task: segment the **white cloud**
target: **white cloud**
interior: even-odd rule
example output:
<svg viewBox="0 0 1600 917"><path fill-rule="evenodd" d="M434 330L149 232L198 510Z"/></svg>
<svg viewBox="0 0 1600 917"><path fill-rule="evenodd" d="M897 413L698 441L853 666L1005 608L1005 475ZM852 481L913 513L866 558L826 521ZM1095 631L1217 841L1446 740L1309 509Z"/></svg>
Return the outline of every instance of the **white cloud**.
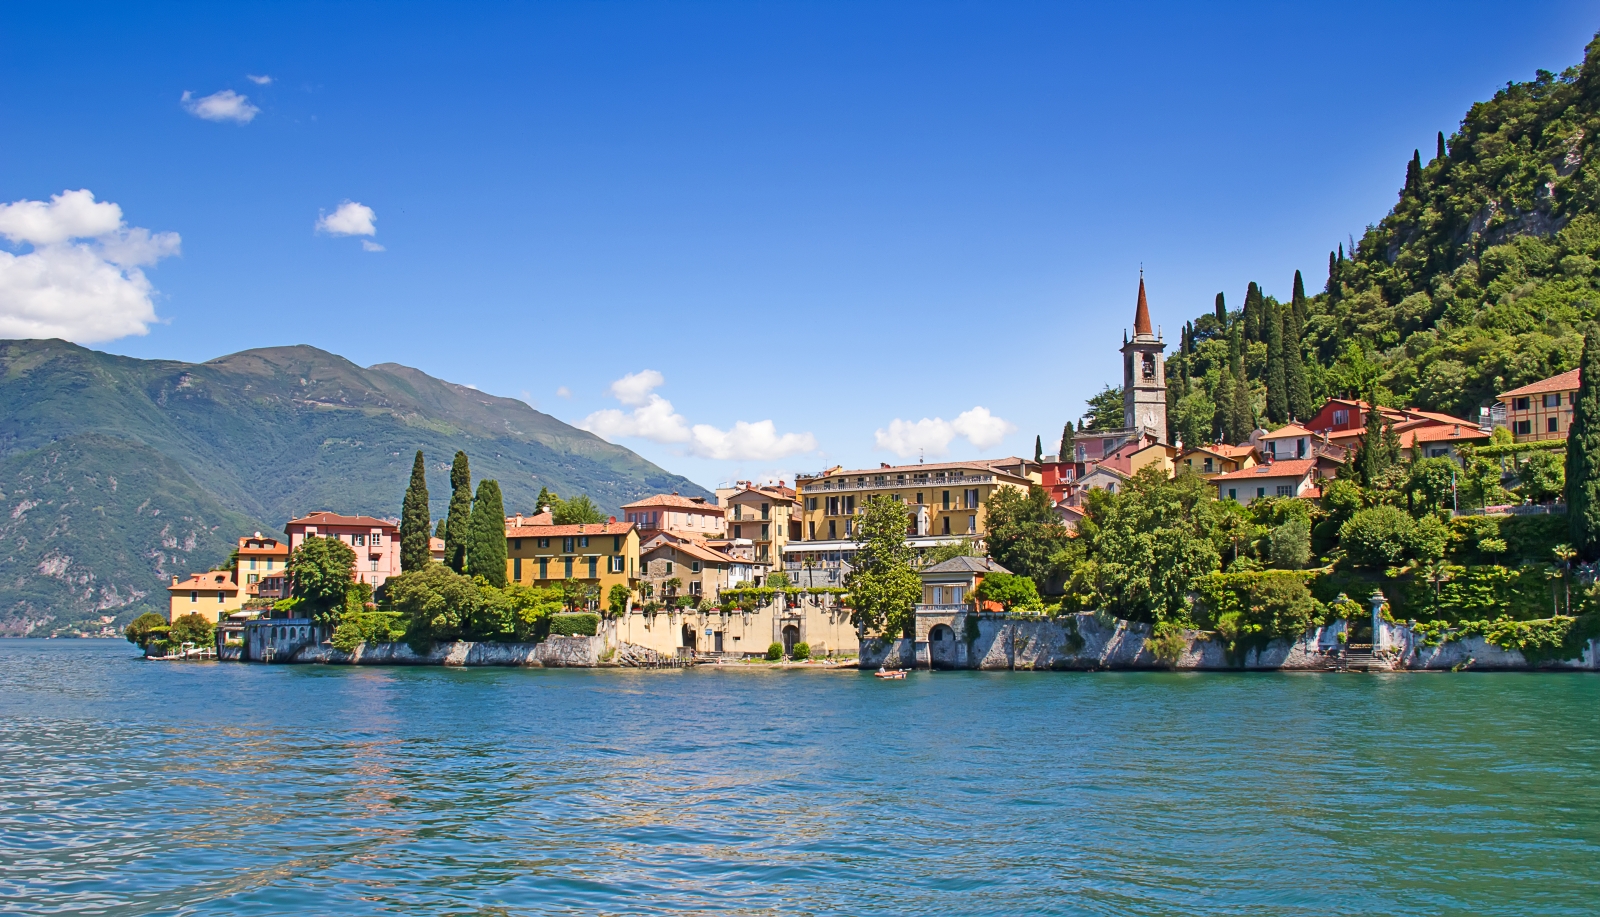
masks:
<svg viewBox="0 0 1600 917"><path fill-rule="evenodd" d="M320 215L316 225L317 231L339 236L375 236L375 213L373 209L362 204L347 199L340 204L333 213Z"/></svg>
<svg viewBox="0 0 1600 917"><path fill-rule="evenodd" d="M270 85L275 80L269 75L261 75L247 74L246 78L258 85Z"/></svg>
<svg viewBox="0 0 1600 917"><path fill-rule="evenodd" d="M676 412L671 402L652 391L666 381L660 372L648 369L619 378L610 387L611 395L634 410L606 409L590 414L579 426L607 439L641 438L664 444L683 444L690 455L721 460L772 460L817 449L815 438L809 433L778 433L771 419L755 422L737 421L732 429L724 430L705 424L690 425L684 416Z"/></svg>
<svg viewBox="0 0 1600 917"><path fill-rule="evenodd" d="M146 333L149 325L157 320L152 299L154 289L140 269L179 252L181 238L175 233L153 233L146 229L125 226L119 205L96 201L88 189L55 194L48 202L23 200L0 206L0 233L15 246L30 245L32 250L22 254L0 251L0 338L62 338L86 344Z"/></svg>
<svg viewBox="0 0 1600 917"><path fill-rule="evenodd" d="M363 239L361 243L363 250L369 252L381 252L386 251L385 246L367 239Z"/></svg>
<svg viewBox="0 0 1600 917"><path fill-rule="evenodd" d="M628 374L612 383L609 390L616 399L625 405L636 406L646 404L652 391L664 384L664 377L659 371L648 369L635 373Z"/></svg>
<svg viewBox="0 0 1600 917"><path fill-rule="evenodd" d="M951 425L955 432L966 438L973 446L980 450L986 450L998 445L1006 435L1016 431L1016 425L994 416L984 407L976 406L958 416Z"/></svg>
<svg viewBox="0 0 1600 917"><path fill-rule="evenodd" d="M992 448L1000 443L1006 435L1017 430L1014 424L992 415L985 407L977 406L958 415L954 421L946 421L939 417L922 419L914 422L896 418L887 427L875 430L875 446L904 458L923 455L942 456L946 454L950 443L958 436L966 439L975 448L981 451Z"/></svg>
<svg viewBox="0 0 1600 917"><path fill-rule="evenodd" d="M222 91L196 99L191 91L185 91L182 96L180 102L184 109L193 115L202 119L216 122L231 121L243 124L249 122L260 112L259 108L249 102L248 97L229 90Z"/></svg>
<svg viewBox="0 0 1600 917"><path fill-rule="evenodd" d="M565 399L569 399L573 396L571 390L565 386L560 386L556 391L557 396Z"/></svg>

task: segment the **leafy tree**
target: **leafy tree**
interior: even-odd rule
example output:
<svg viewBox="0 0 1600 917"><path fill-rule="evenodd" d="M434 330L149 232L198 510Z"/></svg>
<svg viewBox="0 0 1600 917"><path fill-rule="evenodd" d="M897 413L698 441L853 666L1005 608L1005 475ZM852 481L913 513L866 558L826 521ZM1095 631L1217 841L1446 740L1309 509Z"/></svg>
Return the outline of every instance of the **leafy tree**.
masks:
<svg viewBox="0 0 1600 917"><path fill-rule="evenodd" d="M767 588L780 589L790 588L791 584L789 577L784 571L775 571L767 576L765 584Z"/></svg>
<svg viewBox="0 0 1600 917"><path fill-rule="evenodd" d="M468 540L468 571L497 589L506 585L507 548L503 500L498 482L491 478L480 481L469 521Z"/></svg>
<svg viewBox="0 0 1600 917"><path fill-rule="evenodd" d="M1235 420L1236 404L1234 394L1234 375L1227 367L1223 367L1216 375L1212 396L1214 401L1213 430L1215 441L1233 444L1238 441L1235 437Z"/></svg>
<svg viewBox="0 0 1600 917"><path fill-rule="evenodd" d="M562 606L569 612L576 612L587 609L599 601L599 589L598 585L568 578L555 585L559 591Z"/></svg>
<svg viewBox="0 0 1600 917"><path fill-rule="evenodd" d="M1075 439L1072 424L1069 422L1064 425L1058 451L1058 462L1072 462L1075 457Z"/></svg>
<svg viewBox="0 0 1600 917"><path fill-rule="evenodd" d="M1525 498L1535 503L1548 503L1561 496L1565 489L1563 459L1547 449L1530 454L1519 466L1518 477L1521 482L1519 489Z"/></svg>
<svg viewBox="0 0 1600 917"><path fill-rule="evenodd" d="M1265 340L1264 333L1264 324L1261 319L1261 295L1257 284L1253 281L1248 284L1241 313L1243 337L1243 342L1248 343Z"/></svg>
<svg viewBox="0 0 1600 917"><path fill-rule="evenodd" d="M547 507L553 512L554 508L560 500L559 496L542 486L535 503L534 513L543 513Z"/></svg>
<svg viewBox="0 0 1600 917"><path fill-rule="evenodd" d="M980 603L992 602L1001 605L1004 610L1009 611L1019 608L1042 608L1043 604L1034 582L1030 577L1003 573L991 573L984 576L973 595Z"/></svg>
<svg viewBox="0 0 1600 917"><path fill-rule="evenodd" d="M1393 457L1386 447L1384 439L1384 419L1377 407L1376 395L1371 395L1369 410L1366 417L1364 434L1354 462L1362 486L1370 487L1380 480L1393 462Z"/></svg>
<svg viewBox="0 0 1600 917"><path fill-rule="evenodd" d="M904 504L887 496L879 495L867 499L857 522L855 536L858 546L855 564L844 583L857 625L867 630L890 636L908 633L914 619L914 609L921 596L921 580L911 567L912 551L906 541L907 522Z"/></svg>
<svg viewBox="0 0 1600 917"><path fill-rule="evenodd" d="M957 557L970 556L978 556L978 551L972 542L965 539L938 544L926 550L922 558L924 566L931 566Z"/></svg>
<svg viewBox="0 0 1600 917"><path fill-rule="evenodd" d="M401 565L403 571L419 569L433 561L429 545L430 527L429 497L426 483L424 457L422 450L418 450L415 455L410 481L403 500L400 529L401 535Z"/></svg>
<svg viewBox="0 0 1600 917"><path fill-rule="evenodd" d="M1174 440L1189 446L1197 445L1209 441L1216 407L1203 391L1197 390L1178 399L1176 407L1171 416Z"/></svg>
<svg viewBox="0 0 1600 917"><path fill-rule="evenodd" d="M626 613L628 603L632 594L626 585L618 583L612 586L608 595L608 611L614 617L619 617Z"/></svg>
<svg viewBox="0 0 1600 917"><path fill-rule="evenodd" d="M297 610L319 624L333 625L343 608L346 594L354 581L353 571L357 558L353 548L336 538L319 537L307 539L291 553L286 570L291 586L292 597L301 600Z"/></svg>
<svg viewBox="0 0 1600 917"><path fill-rule="evenodd" d="M1030 485L1026 493L1007 487L994 489L986 505L987 545L989 556L1012 573L1031 577L1037 587L1046 592L1058 572L1052 560L1070 537L1045 490L1037 485Z"/></svg>
<svg viewBox="0 0 1600 917"><path fill-rule="evenodd" d="M445 522L445 562L455 573L462 573L466 571L472 495L470 469L467 455L459 450L454 458L450 475L452 494Z"/></svg>
<svg viewBox="0 0 1600 917"><path fill-rule="evenodd" d="M1417 459L1409 468L1405 488L1409 505L1414 514L1427 514L1450 509L1452 502L1458 468L1452 460L1441 457Z"/></svg>
<svg viewBox="0 0 1600 917"><path fill-rule="evenodd" d="M605 521L605 516L597 505L586 495L580 495L572 499L558 502L553 512L554 525L598 524Z"/></svg>
<svg viewBox="0 0 1600 917"><path fill-rule="evenodd" d="M1311 557L1311 530L1308 517L1295 516L1272 529L1270 536L1270 560L1273 566L1282 569L1302 569L1308 565Z"/></svg>
<svg viewBox="0 0 1600 917"><path fill-rule="evenodd" d="M1225 304L1224 293L1219 291L1216 295L1214 306L1214 317L1220 328L1226 328L1228 321L1228 315Z"/></svg>
<svg viewBox="0 0 1600 917"><path fill-rule="evenodd" d="M169 643L174 646L180 646L186 643L192 643L197 648L215 645L215 625L207 616L197 613L190 613L178 617L172 623L168 636Z"/></svg>
<svg viewBox="0 0 1600 917"><path fill-rule="evenodd" d="M1340 528L1340 543L1352 563L1358 567L1381 569L1400 564L1404 560L1415 534L1416 524L1410 516L1394 506L1380 505L1356 511Z"/></svg>
<svg viewBox="0 0 1600 917"><path fill-rule="evenodd" d="M126 639L141 649L145 649L158 630L165 631L169 625L166 618L153 612L146 612L136 618L125 627L124 634Z"/></svg>
<svg viewBox="0 0 1600 917"><path fill-rule="evenodd" d="M1585 336L1580 368L1579 388L1568 435L1565 466L1565 490L1572 547L1582 556L1592 558L1600 555L1600 326L1590 325Z"/></svg>
<svg viewBox="0 0 1600 917"><path fill-rule="evenodd" d="M1108 386L1087 401L1087 416L1089 420L1088 430L1097 431L1122 429L1124 418L1124 398L1122 388Z"/></svg>
<svg viewBox="0 0 1600 917"><path fill-rule="evenodd" d="M432 564L419 570L406 572L387 580L383 592L386 609L399 613L405 624L406 639L416 648L424 649L436 641L456 640L466 634L482 600L479 588L470 577L457 573L446 565Z"/></svg>

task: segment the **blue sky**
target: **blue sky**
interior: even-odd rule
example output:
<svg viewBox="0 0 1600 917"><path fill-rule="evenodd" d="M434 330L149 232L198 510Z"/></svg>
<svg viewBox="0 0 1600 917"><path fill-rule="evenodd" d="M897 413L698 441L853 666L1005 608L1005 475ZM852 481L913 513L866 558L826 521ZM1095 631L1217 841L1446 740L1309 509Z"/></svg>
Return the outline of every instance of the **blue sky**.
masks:
<svg viewBox="0 0 1600 917"><path fill-rule="evenodd" d="M531 404L568 422L586 425L703 484L888 460L1027 453L1041 432L1048 446L1100 386L1117 380L1120 331L1130 323L1142 263L1155 319L1172 335L1223 290L1235 308L1251 279L1285 297L1296 267L1320 288L1329 250L1388 211L1410 155L1507 81L1574 64L1600 23L1600 3L1255 4L655 3L551 4L7 5L0 19L0 203L0 244L0 337L53 327L114 353L199 361L254 346L309 343L367 365L390 360Z"/></svg>

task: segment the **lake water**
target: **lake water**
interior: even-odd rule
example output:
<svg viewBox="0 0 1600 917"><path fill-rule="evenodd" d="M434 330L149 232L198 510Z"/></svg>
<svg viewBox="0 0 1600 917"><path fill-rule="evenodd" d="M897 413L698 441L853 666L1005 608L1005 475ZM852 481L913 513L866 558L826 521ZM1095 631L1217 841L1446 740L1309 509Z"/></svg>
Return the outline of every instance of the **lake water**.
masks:
<svg viewBox="0 0 1600 917"><path fill-rule="evenodd" d="M0 640L0 912L30 914L978 914L1592 914L1600 909L1600 679L1592 675L918 674L901 683L828 672L393 669L143 662L125 642Z"/></svg>

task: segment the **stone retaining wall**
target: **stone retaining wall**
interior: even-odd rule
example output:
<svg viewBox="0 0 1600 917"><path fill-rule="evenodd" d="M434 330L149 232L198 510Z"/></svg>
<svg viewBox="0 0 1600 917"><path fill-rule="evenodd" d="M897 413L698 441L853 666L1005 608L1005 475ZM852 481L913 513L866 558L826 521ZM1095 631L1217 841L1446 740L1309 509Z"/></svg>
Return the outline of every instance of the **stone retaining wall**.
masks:
<svg viewBox="0 0 1600 917"><path fill-rule="evenodd" d="M556 636L538 644L453 642L435 644L427 653L418 654L406 643L361 644L351 653L344 653L325 643L304 648L287 661L301 663L384 665L595 667L600 665L604 649L602 637Z"/></svg>

